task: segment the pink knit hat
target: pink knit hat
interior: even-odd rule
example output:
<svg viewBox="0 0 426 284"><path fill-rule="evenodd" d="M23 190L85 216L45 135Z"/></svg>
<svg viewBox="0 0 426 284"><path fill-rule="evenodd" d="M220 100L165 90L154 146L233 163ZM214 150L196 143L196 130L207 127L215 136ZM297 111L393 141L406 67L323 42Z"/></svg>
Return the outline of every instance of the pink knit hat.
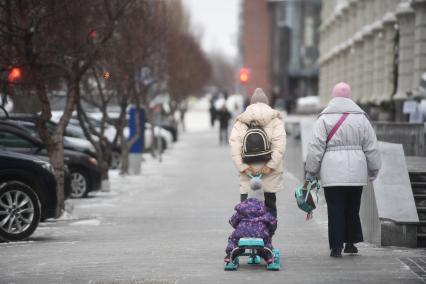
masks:
<svg viewBox="0 0 426 284"><path fill-rule="evenodd" d="M350 86L347 83L341 82L337 84L336 84L333 89L332 92L332 96L335 97L351 98L351 90Z"/></svg>

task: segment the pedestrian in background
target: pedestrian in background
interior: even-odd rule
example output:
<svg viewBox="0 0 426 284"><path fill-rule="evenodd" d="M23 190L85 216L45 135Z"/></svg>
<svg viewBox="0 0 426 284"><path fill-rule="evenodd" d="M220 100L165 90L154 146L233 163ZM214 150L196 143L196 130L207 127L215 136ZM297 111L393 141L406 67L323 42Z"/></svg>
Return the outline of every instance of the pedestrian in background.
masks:
<svg viewBox="0 0 426 284"><path fill-rule="evenodd" d="M283 170L283 157L285 150L286 137L281 113L273 109L269 105L269 99L259 87L255 91L250 101L250 104L243 113L238 116L232 130L229 142L231 147L231 153L232 159L239 173L240 187L240 197L241 201L246 201L250 187L250 179L249 174L254 175L261 173L263 174L262 179L266 207L270 210L274 217L277 217L276 198L276 193L282 188ZM248 126L253 121L262 127L271 143L271 159L266 162L247 164L243 162L242 157L243 138L247 132Z"/></svg>
<svg viewBox="0 0 426 284"><path fill-rule="evenodd" d="M232 117L231 113L228 110L225 104L224 104L216 114L216 116L219 121L219 143L222 144L226 144L228 139L228 133L229 121Z"/></svg>
<svg viewBox="0 0 426 284"><path fill-rule="evenodd" d="M332 257L341 257L343 247L345 243L344 253L357 253L358 251L354 244L363 241L363 237L359 214L363 186L367 185L368 180L373 181L377 176L381 166L381 162L376 135L365 113L351 98L351 90L349 85L342 82L334 86L332 93L333 98L321 113L313 128L313 134L312 139L308 146L308 151L306 163L306 179L310 180L319 174L324 190L328 213L328 226L329 244Z"/></svg>

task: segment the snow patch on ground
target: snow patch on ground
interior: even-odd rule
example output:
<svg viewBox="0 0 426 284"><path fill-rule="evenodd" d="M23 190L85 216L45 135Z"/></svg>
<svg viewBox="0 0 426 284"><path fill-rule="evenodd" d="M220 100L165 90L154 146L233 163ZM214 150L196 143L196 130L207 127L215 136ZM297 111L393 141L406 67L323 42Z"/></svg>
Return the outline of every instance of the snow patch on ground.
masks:
<svg viewBox="0 0 426 284"><path fill-rule="evenodd" d="M36 242L31 240L30 240L28 241L22 241L8 242L0 243L0 247L15 247L25 245L31 244Z"/></svg>
<svg viewBox="0 0 426 284"><path fill-rule="evenodd" d="M71 212L73 211L69 211L65 210L57 220L72 220L76 219L72 214Z"/></svg>
<svg viewBox="0 0 426 284"><path fill-rule="evenodd" d="M103 207L116 207L117 205L110 202L103 202L99 203L91 203L81 204L75 205L79 208L86 208Z"/></svg>
<svg viewBox="0 0 426 284"><path fill-rule="evenodd" d="M97 219L90 219L88 220L82 220L70 223L71 226L99 226L101 222Z"/></svg>
<svg viewBox="0 0 426 284"><path fill-rule="evenodd" d="M65 206L66 208L58 218L50 218L45 220L46 223L61 221L66 221L74 220L78 219L74 216L73 216L71 212L74 210L74 205L72 204L67 200Z"/></svg>

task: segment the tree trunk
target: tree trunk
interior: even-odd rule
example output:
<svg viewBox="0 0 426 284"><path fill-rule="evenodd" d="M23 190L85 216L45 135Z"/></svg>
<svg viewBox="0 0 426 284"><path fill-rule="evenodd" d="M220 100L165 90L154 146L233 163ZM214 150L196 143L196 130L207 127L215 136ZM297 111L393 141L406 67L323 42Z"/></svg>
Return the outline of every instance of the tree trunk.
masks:
<svg viewBox="0 0 426 284"><path fill-rule="evenodd" d="M97 131L95 129L88 119L87 116L81 106L80 101L77 106L78 119L84 134L86 138L94 147L96 152L96 156L101 172L101 177L102 181L108 180L109 163L108 162L111 156L111 146L109 141L105 138L104 133L104 129L101 129L100 133ZM92 134L98 137L98 141L94 140ZM103 125L107 122L103 119Z"/></svg>
<svg viewBox="0 0 426 284"><path fill-rule="evenodd" d="M121 144L121 156L122 156L121 160L122 160L121 164L120 175L128 175L129 173L129 149L127 141L123 141ZM123 140L125 140L124 138Z"/></svg>
<svg viewBox="0 0 426 284"><path fill-rule="evenodd" d="M58 217L64 209L64 169L63 171L64 164L64 160L63 137L64 130L70 119L76 103L79 99L80 94L79 89L79 82L81 78L77 77L72 79L69 83L69 89L67 101L64 110L63 114L58 123L52 135L47 144L48 146L49 158L52 165L54 169L54 173L57 184L57 199ZM50 109L49 114L50 116Z"/></svg>
<svg viewBox="0 0 426 284"><path fill-rule="evenodd" d="M47 147L49 155L50 162L54 170L54 175L57 185L57 211L55 215L59 217L64 209L64 155L64 150L63 146L62 135L54 134L51 138L51 144Z"/></svg>
<svg viewBox="0 0 426 284"><path fill-rule="evenodd" d="M50 135L47 129L47 124L51 117L51 113L50 104L44 84L40 83L37 86L37 94L40 101L42 110L41 115L36 122L36 126L41 139L46 146L48 152L49 160L53 168L53 173L56 182L57 204L55 217L59 217L64 209L64 165L63 132L56 129L52 136Z"/></svg>
<svg viewBox="0 0 426 284"><path fill-rule="evenodd" d="M100 166L101 172L101 176L102 180L108 180L109 178L109 161L111 157L111 146L109 145L109 141L104 141L107 140L105 137L100 137L100 143L101 152L99 156L101 157L99 161L98 161Z"/></svg>

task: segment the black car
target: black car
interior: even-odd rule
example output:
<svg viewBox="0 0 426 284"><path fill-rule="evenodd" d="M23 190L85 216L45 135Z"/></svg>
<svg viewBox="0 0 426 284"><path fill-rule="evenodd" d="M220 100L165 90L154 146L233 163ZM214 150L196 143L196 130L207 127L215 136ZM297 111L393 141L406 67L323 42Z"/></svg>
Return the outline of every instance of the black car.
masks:
<svg viewBox="0 0 426 284"><path fill-rule="evenodd" d="M96 159L83 153L76 151L64 149L64 162L69 168L71 179L71 197L76 198L85 197L91 191L100 189L101 185L101 171ZM46 156L48 155L45 145L39 139L35 137L26 129L18 125L8 122L10 123L0 123L0 147L10 151L33 155Z"/></svg>
<svg viewBox="0 0 426 284"><path fill-rule="evenodd" d="M64 131L64 148L66 149L79 151L89 155L96 158L95 148L91 145L88 147L80 144L82 143L77 143L77 141L86 141L88 142L84 133L79 124L79 122L76 118L77 126L70 122L67 126ZM38 135L35 123L36 123L37 116L32 114L18 113L13 113L8 115L7 120L11 120L30 130L34 135L38 136ZM108 161L110 168L115 169L119 166L121 159L121 148L115 144L112 147L110 160ZM57 123L51 120L47 124L48 131L52 132L54 128L56 128Z"/></svg>
<svg viewBox="0 0 426 284"><path fill-rule="evenodd" d="M16 241L25 239L31 235L37 227L40 220L53 217L57 217L57 206L56 183L52 171L51 165L47 162L33 156L7 151L0 150L0 239L4 241Z"/></svg>
<svg viewBox="0 0 426 284"><path fill-rule="evenodd" d="M77 130L71 126L69 127L67 126L64 131L64 135L63 144L65 149L77 151L82 152L95 158L96 158L95 148L85 138L83 133L77 133ZM29 130L33 136L38 137L38 132L36 126L36 122L37 116L30 114L9 114L7 118L0 120L0 123L12 123L17 124ZM52 134L57 124L52 121L48 121L46 126L49 134Z"/></svg>

